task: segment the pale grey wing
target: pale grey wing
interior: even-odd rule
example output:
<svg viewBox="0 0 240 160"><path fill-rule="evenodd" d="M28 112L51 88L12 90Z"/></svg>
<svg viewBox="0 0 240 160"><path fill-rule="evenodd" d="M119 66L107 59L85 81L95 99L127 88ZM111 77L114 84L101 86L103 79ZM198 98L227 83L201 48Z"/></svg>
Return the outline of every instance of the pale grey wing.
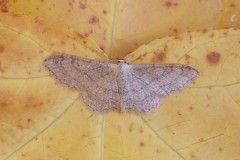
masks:
<svg viewBox="0 0 240 160"><path fill-rule="evenodd" d="M102 112L116 108L119 104L119 96L117 82L117 77L114 71L117 64L113 64L106 62L87 59L71 55L64 54L60 55L52 56L46 59L44 63L45 66L61 84L63 84L70 88L78 90L81 89L82 91L82 97L86 105L90 107L93 111Z"/></svg>
<svg viewBox="0 0 240 160"><path fill-rule="evenodd" d="M138 64L134 64L128 66L127 72L125 76L128 80L124 81L125 86L124 91L124 96L123 101L125 110L132 110L140 113L144 113L154 109L159 105L161 100L163 96L167 96L171 93L178 91L184 88L184 87L198 76L198 71L191 67L183 65L152 65Z"/></svg>

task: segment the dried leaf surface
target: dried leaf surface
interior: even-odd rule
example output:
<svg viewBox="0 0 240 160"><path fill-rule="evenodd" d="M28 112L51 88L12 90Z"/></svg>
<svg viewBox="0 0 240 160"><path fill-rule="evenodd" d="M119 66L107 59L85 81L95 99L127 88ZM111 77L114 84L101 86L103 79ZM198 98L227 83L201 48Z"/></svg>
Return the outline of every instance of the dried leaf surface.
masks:
<svg viewBox="0 0 240 160"><path fill-rule="evenodd" d="M49 1L43 0L36 1L4 0L0 5L2 11L20 14L29 14L35 16L39 16L58 25L66 28L70 28L94 39L100 47L103 50L113 59L118 58L122 58L137 48L144 43L148 43L155 39L170 35L174 35L188 31L197 31L201 30L205 31L209 29L220 29L232 27L235 28L239 28L240 24L240 1L236 0L220 1L221 0L201 1L195 1L183 0L179 1L175 0L145 0L139 1L135 0L131 1L101 0L88 1L86 0L53 0Z"/></svg>
<svg viewBox="0 0 240 160"><path fill-rule="evenodd" d="M240 130L239 91L240 87L239 83L240 75L239 69L240 31L228 30L217 30L209 31L202 28L220 28L233 25L238 26L237 22L228 21L234 13L238 19L238 1L229 1L225 4L221 1L213 1L199 5L194 2L177 2L167 1L160 4L156 2L146 5L146 3L139 4L137 8L131 7L133 2L97 1L57 1L3 1L0 8L4 12L21 13L26 12L33 16L22 16L6 14L0 14L0 129L0 159L6 160L49 159L87 159L91 160L100 159L166 159L171 160L182 159L238 159L240 147L238 142ZM200 77L191 85L183 91L164 98L160 108L149 115L141 116L132 113L126 114L111 112L104 115L96 114L87 110L85 105L79 97L79 93L70 90L56 83L42 65L42 61L51 54L67 53L95 59L108 59L93 41L81 35L86 35L96 40L99 46L108 53L115 52L110 57L121 57L144 43L161 36L174 34L175 35L155 40L147 45L143 45L125 58L130 62L139 63L178 63L187 64L197 69L200 73ZM200 32L190 32L182 34L177 33L197 29L204 29ZM185 21L181 18L185 16L195 12ZM94 23L87 23L94 16L98 17L92 19ZM202 13L202 8L210 10ZM117 10L114 16L114 6ZM227 12L220 12L224 8ZM203 17L196 21L196 17ZM198 6L198 10L193 6ZM177 29L175 24L179 24Z"/></svg>

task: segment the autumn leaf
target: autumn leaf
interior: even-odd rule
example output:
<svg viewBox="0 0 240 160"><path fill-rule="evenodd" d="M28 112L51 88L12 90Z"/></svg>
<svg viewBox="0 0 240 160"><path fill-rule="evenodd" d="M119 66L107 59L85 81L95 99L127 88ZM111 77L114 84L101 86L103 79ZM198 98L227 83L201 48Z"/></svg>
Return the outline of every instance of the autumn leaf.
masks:
<svg viewBox="0 0 240 160"><path fill-rule="evenodd" d="M201 30L205 31L209 29L238 28L240 24L239 18L240 14L240 2L235 0L222 1L218 0L206 1L194 1L184 0L180 1L176 0L151 0L150 2L147 0L138 1L134 0L128 1L100 0L94 0L90 1L84 0L53 0L49 1L45 0L31 0L25 1L7 0L9 1L3 0L2 4L0 4L3 11L7 11L16 14L28 14L43 18L65 28L71 28L85 35L90 37L96 41L100 48L106 52L111 59L122 58L127 54L133 51L141 45L145 43L148 43L157 38L172 35L174 35L188 31L196 31Z"/></svg>
<svg viewBox="0 0 240 160"><path fill-rule="evenodd" d="M0 159L7 160L36 159L87 159L91 160L100 159L161 159L165 160L188 159L238 159L240 147L238 138L240 133L239 88L240 73L239 69L240 31L231 29L210 30L210 28L218 29L232 27L238 28L239 6L238 1L213 1L209 2L193 1L151 1L151 3L144 1L112 1L108 0L94 1L20 1L10 0L0 2L0 10L5 13L0 13L0 136ZM134 113L127 113L111 112L104 114L98 114L90 112L81 99L80 93L70 90L56 82L43 67L43 60L49 56L63 53L67 53L93 59L102 60L125 57L128 62L137 63L156 64L163 63L186 64L195 68L200 72L200 77L185 89L180 92L164 98L161 106L154 112L147 115L138 115Z"/></svg>

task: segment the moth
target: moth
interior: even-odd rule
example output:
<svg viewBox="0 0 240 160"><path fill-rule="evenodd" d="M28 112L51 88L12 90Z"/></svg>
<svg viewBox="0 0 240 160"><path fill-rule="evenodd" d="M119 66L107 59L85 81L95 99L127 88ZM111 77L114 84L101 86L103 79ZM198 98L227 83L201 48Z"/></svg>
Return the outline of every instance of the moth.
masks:
<svg viewBox="0 0 240 160"><path fill-rule="evenodd" d="M50 57L44 60L44 65L60 83L72 89L78 90L82 90L82 98L84 102L92 111L101 112L105 112L120 107L122 112L133 111L139 113L146 113L153 110L158 107L163 97L175 92L182 90L185 87L198 76L199 72L195 69L189 66L178 64L130 64L123 60L118 60L117 64L106 61L100 61L89 59L67 54L63 54Z"/></svg>

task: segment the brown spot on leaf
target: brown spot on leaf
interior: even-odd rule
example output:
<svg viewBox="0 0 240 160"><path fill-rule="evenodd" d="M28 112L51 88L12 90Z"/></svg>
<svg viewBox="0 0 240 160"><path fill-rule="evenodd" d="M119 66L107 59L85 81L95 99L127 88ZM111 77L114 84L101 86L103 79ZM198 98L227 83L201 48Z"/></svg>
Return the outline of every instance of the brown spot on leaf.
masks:
<svg viewBox="0 0 240 160"><path fill-rule="evenodd" d="M182 115L180 111L177 112L177 113L180 117Z"/></svg>
<svg viewBox="0 0 240 160"><path fill-rule="evenodd" d="M87 44L87 41L85 40L83 40L83 44Z"/></svg>
<svg viewBox="0 0 240 160"><path fill-rule="evenodd" d="M207 33L208 29L206 28L205 27L202 31L203 34Z"/></svg>
<svg viewBox="0 0 240 160"><path fill-rule="evenodd" d="M210 36L210 38L214 38L215 34L213 33L211 33Z"/></svg>
<svg viewBox="0 0 240 160"><path fill-rule="evenodd" d="M192 57L190 56L187 54L184 56L185 60L188 60Z"/></svg>
<svg viewBox="0 0 240 160"><path fill-rule="evenodd" d="M33 119L32 121L32 118L28 118L27 121L28 123L32 123Z"/></svg>
<svg viewBox="0 0 240 160"><path fill-rule="evenodd" d="M90 137L85 133L83 133L79 136L84 139L85 138Z"/></svg>
<svg viewBox="0 0 240 160"><path fill-rule="evenodd" d="M107 10L104 9L102 12L103 14L107 14Z"/></svg>
<svg viewBox="0 0 240 160"><path fill-rule="evenodd" d="M229 35L228 34L228 31L226 31L222 34L225 36ZM228 28L227 26L226 28Z"/></svg>
<svg viewBox="0 0 240 160"><path fill-rule="evenodd" d="M79 8L83 10L87 9L86 8L86 4L81 2L79 4Z"/></svg>
<svg viewBox="0 0 240 160"><path fill-rule="evenodd" d="M80 38L85 38L83 35L78 32L76 32L76 36Z"/></svg>
<svg viewBox="0 0 240 160"><path fill-rule="evenodd" d="M61 41L61 45L64 45L65 43L65 41Z"/></svg>
<svg viewBox="0 0 240 160"><path fill-rule="evenodd" d="M95 24L99 22L99 18L95 16L93 16L89 19L88 23L89 21L89 24Z"/></svg>
<svg viewBox="0 0 240 160"><path fill-rule="evenodd" d="M219 152L222 152L222 148L220 146L218 149Z"/></svg>
<svg viewBox="0 0 240 160"><path fill-rule="evenodd" d="M192 105L191 107L190 105L189 110L192 111L193 109Z"/></svg>
<svg viewBox="0 0 240 160"><path fill-rule="evenodd" d="M200 138L199 141L200 142L204 142L204 138Z"/></svg>
<svg viewBox="0 0 240 160"><path fill-rule="evenodd" d="M190 158L194 160L195 158L196 160L196 155L194 153L190 153Z"/></svg>
<svg viewBox="0 0 240 160"><path fill-rule="evenodd" d="M9 1L7 0L0 0L0 6L1 12L8 12L9 9L8 6Z"/></svg>
<svg viewBox="0 0 240 160"><path fill-rule="evenodd" d="M0 54L3 53L5 49L3 45L1 43L0 45Z"/></svg>
<svg viewBox="0 0 240 160"><path fill-rule="evenodd" d="M164 2L163 6L167 7L167 8L175 6L179 5L178 4L177 2L173 2L169 0L168 0Z"/></svg>
<svg viewBox="0 0 240 160"><path fill-rule="evenodd" d="M75 50L77 49L77 45L74 43L72 43L72 49Z"/></svg>
<svg viewBox="0 0 240 160"><path fill-rule="evenodd" d="M117 129L120 134L122 131L122 129L120 125L119 126L118 124Z"/></svg>
<svg viewBox="0 0 240 160"><path fill-rule="evenodd" d="M207 98L209 101L212 100L213 97L209 95L207 95Z"/></svg>
<svg viewBox="0 0 240 160"><path fill-rule="evenodd" d="M178 34L178 29L174 28L172 29L174 34Z"/></svg>
<svg viewBox="0 0 240 160"><path fill-rule="evenodd" d="M132 123L130 124L128 130L129 128L129 132L132 132L133 130L133 128L134 124Z"/></svg>
<svg viewBox="0 0 240 160"><path fill-rule="evenodd" d="M190 42L192 39L192 35L190 35L189 38ZM192 43L192 42L191 41L191 43Z"/></svg>
<svg viewBox="0 0 240 160"><path fill-rule="evenodd" d="M73 3L72 2L68 2L68 4L71 8L73 5Z"/></svg>
<svg viewBox="0 0 240 160"><path fill-rule="evenodd" d="M140 143L140 147L144 147L145 145L145 144L142 140Z"/></svg>
<svg viewBox="0 0 240 160"><path fill-rule="evenodd" d="M157 52L159 53L155 53L156 60L162 62L166 59L166 52Z"/></svg>
<svg viewBox="0 0 240 160"><path fill-rule="evenodd" d="M85 33L84 34L85 37L87 37L94 32L92 31L94 30L91 30Z"/></svg>
<svg viewBox="0 0 240 160"><path fill-rule="evenodd" d="M136 42L135 41L134 46L139 46L138 42Z"/></svg>
<svg viewBox="0 0 240 160"><path fill-rule="evenodd" d="M182 40L182 38L179 34L175 34L177 35L174 35L174 38L177 40Z"/></svg>
<svg viewBox="0 0 240 160"><path fill-rule="evenodd" d="M173 6L172 5L172 2L170 1L165 1L164 6L169 7Z"/></svg>
<svg viewBox="0 0 240 160"><path fill-rule="evenodd" d="M206 57L208 62L211 64L217 64L220 60L220 54L218 52L212 51L214 52L209 52Z"/></svg>
<svg viewBox="0 0 240 160"><path fill-rule="evenodd" d="M142 134L143 132L144 131L142 125L139 129L139 133Z"/></svg>
<svg viewBox="0 0 240 160"><path fill-rule="evenodd" d="M168 50L168 45L165 45L164 48L164 52L167 52Z"/></svg>
<svg viewBox="0 0 240 160"><path fill-rule="evenodd" d="M231 2L230 7L235 8L236 6L236 4L235 3L232 3Z"/></svg>
<svg viewBox="0 0 240 160"><path fill-rule="evenodd" d="M103 45L99 45L100 48L103 52L105 49L105 47Z"/></svg>
<svg viewBox="0 0 240 160"><path fill-rule="evenodd" d="M44 51L43 50L39 50L39 54L42 54Z"/></svg>
<svg viewBox="0 0 240 160"><path fill-rule="evenodd" d="M26 157L26 154L22 153L21 154L22 157Z"/></svg>
<svg viewBox="0 0 240 160"><path fill-rule="evenodd" d="M4 102L0 102L0 108L4 108L8 106L8 103L3 101Z"/></svg>
<svg viewBox="0 0 240 160"><path fill-rule="evenodd" d="M20 124L16 124L18 125L16 126L19 130L23 130L24 128L24 126Z"/></svg>

